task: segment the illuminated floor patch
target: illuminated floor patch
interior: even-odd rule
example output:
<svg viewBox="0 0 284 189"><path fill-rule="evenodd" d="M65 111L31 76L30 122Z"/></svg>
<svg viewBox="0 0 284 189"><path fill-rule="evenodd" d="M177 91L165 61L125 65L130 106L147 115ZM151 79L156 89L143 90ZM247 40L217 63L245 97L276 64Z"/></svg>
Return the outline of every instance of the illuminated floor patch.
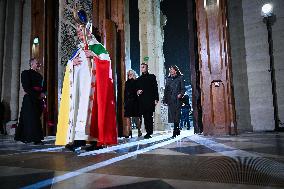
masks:
<svg viewBox="0 0 284 189"><path fill-rule="evenodd" d="M62 181L78 176L84 173L92 171L112 164L143 153L162 147L174 142L182 139L191 135L191 133L187 132L183 133L179 136L173 139L170 139L166 141L155 144L149 147L125 154L108 160L97 163L93 165L76 170L53 178L38 182L34 184L24 187L23 188L23 189L40 188L55 184L61 181Z"/></svg>
<svg viewBox="0 0 284 189"><path fill-rule="evenodd" d="M271 159L266 159L268 158L261 157L261 155L257 153L252 153L232 147L222 144L206 138L198 136L199 135L195 135L188 138L191 140L195 142L213 150L223 155L224 156L229 157L236 161L236 162L240 162L242 166L245 166L253 168L252 169L267 175L269 175L272 177L283 179L284 177L284 164Z"/></svg>

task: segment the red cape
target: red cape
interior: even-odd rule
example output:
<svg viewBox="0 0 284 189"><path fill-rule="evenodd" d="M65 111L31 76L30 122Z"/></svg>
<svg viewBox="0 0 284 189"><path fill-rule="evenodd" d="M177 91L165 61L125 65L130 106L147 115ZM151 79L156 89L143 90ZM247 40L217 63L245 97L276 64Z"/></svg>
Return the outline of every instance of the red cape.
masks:
<svg viewBox="0 0 284 189"><path fill-rule="evenodd" d="M114 86L113 81L110 75L111 68L109 60L101 60L95 56L94 60L96 67L96 77L94 97L93 104L91 122L90 131L90 135L98 139L98 145L108 145L117 144L117 133L116 118L115 105L114 90Z"/></svg>

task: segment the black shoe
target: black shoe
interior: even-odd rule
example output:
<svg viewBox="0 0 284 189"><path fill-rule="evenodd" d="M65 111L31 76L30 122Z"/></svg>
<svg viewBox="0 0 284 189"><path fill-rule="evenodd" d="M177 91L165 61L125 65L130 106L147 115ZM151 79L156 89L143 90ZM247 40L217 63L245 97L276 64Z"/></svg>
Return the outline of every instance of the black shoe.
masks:
<svg viewBox="0 0 284 189"><path fill-rule="evenodd" d="M34 145L43 145L45 144L41 141L38 141L34 142Z"/></svg>
<svg viewBox="0 0 284 189"><path fill-rule="evenodd" d="M97 146L96 144L92 144L88 146L84 149L87 151L91 151L98 150L103 148L103 146Z"/></svg>
<svg viewBox="0 0 284 189"><path fill-rule="evenodd" d="M132 130L129 131L129 135L132 139Z"/></svg>
<svg viewBox="0 0 284 189"><path fill-rule="evenodd" d="M144 137L144 139L146 139L153 138L148 134L146 134Z"/></svg>
<svg viewBox="0 0 284 189"><path fill-rule="evenodd" d="M172 139L173 138L174 138L179 135L180 135L180 130L179 129L175 130L174 128L173 133Z"/></svg>
<svg viewBox="0 0 284 189"><path fill-rule="evenodd" d="M142 133L140 129L138 129L138 137L141 137L142 135Z"/></svg>
<svg viewBox="0 0 284 189"><path fill-rule="evenodd" d="M180 135L180 130L177 130L176 133L176 135Z"/></svg>
<svg viewBox="0 0 284 189"><path fill-rule="evenodd" d="M69 144L65 145L65 148L71 151L75 152L76 147L75 146L74 144Z"/></svg>
<svg viewBox="0 0 284 189"><path fill-rule="evenodd" d="M70 144L65 145L65 148L70 150L71 151L75 152L77 148L84 146L86 146L86 141L84 140L74 140L74 142Z"/></svg>

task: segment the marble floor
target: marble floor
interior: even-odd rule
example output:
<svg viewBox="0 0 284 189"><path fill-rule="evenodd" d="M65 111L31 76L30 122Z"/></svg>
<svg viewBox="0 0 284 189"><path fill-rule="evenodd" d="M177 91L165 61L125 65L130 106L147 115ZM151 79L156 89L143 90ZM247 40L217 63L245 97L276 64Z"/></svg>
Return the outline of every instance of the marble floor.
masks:
<svg viewBox="0 0 284 189"><path fill-rule="evenodd" d="M159 189L186 188L201 189L205 188L212 189L241 189L284 188L284 133L271 132L255 133L246 133L235 136L212 137L200 135L194 135L192 130L184 130L179 137L173 139L170 132L155 132L152 139L147 139L135 137L127 139L119 138L119 144L95 151L88 152L81 150L70 152L63 147L54 145L54 137L46 137L43 145L24 144L20 142L14 142L11 136L0 135L0 189L23 188L62 188L75 189L80 188L129 189Z"/></svg>

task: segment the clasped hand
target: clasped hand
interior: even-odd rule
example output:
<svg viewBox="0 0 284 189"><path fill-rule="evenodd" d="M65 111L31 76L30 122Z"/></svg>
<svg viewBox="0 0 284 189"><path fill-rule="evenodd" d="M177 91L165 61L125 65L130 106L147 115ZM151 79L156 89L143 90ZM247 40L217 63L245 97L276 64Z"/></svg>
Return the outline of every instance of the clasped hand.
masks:
<svg viewBox="0 0 284 189"><path fill-rule="evenodd" d="M82 63L82 59L79 55L79 53L73 60L73 65L76 66L81 64ZM85 54L87 58L93 58L95 55L95 53L90 50L84 50Z"/></svg>
<svg viewBox="0 0 284 189"><path fill-rule="evenodd" d="M143 90L138 90L137 93L138 96L142 94L143 92Z"/></svg>
<svg viewBox="0 0 284 189"><path fill-rule="evenodd" d="M45 99L46 97L45 93L41 93L39 99Z"/></svg>

